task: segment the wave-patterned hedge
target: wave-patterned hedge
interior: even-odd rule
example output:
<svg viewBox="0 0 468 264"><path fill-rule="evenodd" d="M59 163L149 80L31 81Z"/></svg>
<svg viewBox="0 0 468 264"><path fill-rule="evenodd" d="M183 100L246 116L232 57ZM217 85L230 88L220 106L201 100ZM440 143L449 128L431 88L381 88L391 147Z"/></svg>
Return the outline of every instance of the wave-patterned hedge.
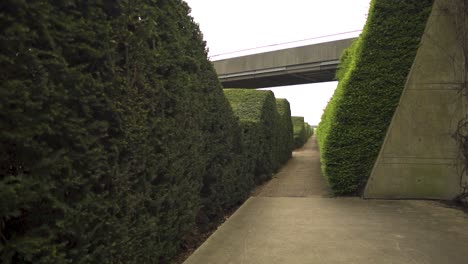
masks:
<svg viewBox="0 0 468 264"><path fill-rule="evenodd" d="M0 263L166 263L177 250L182 237L193 225L200 208L210 217L218 215L221 208L230 206L246 195L244 179L238 182L240 168L238 161L242 148L237 122L224 96L206 52L202 36L197 26L188 15L189 7L181 0L167 1L19 1L7 0L1 2L0 82Z"/></svg>
<svg viewBox="0 0 468 264"><path fill-rule="evenodd" d="M279 150L279 160L280 164L284 164L286 162L291 158L293 147L293 129L291 117L290 105L287 100L282 98L276 99L276 104L279 116L279 123L280 129L276 145L278 146Z"/></svg>
<svg viewBox="0 0 468 264"><path fill-rule="evenodd" d="M358 194L365 185L384 139L388 127L397 105L407 77L415 57L432 5L433 0L372 0L367 22L359 39L347 50L343 53L339 70L337 74L339 83L334 95L325 110L317 130L321 156L322 170L329 182L331 187L336 194Z"/></svg>
<svg viewBox="0 0 468 264"><path fill-rule="evenodd" d="M306 139L308 139L314 135L314 129L309 123L305 122L304 123L306 134Z"/></svg>
<svg viewBox="0 0 468 264"><path fill-rule="evenodd" d="M244 152L243 167L252 172L254 182L258 184L269 178L281 165L281 159L291 150L284 150L278 140L281 135L288 132L282 132L282 126L278 112L274 95L271 91L247 89L224 89L224 93L229 101L234 112L238 118L242 133Z"/></svg>
<svg viewBox="0 0 468 264"><path fill-rule="evenodd" d="M302 147L313 134L313 130L307 122L304 122L304 117L298 116L292 116L291 118L293 125L293 141L294 145L293 145L295 149Z"/></svg>

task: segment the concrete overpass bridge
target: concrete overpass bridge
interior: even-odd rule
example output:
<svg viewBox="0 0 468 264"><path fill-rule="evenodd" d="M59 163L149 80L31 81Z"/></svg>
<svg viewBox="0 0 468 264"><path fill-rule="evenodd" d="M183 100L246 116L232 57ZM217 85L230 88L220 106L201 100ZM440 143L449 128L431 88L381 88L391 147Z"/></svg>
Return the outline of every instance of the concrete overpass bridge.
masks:
<svg viewBox="0 0 468 264"><path fill-rule="evenodd" d="M225 88L260 88L322 82L333 81L339 63L339 59L344 49L348 47L355 38L345 39L321 43L256 54L238 57L215 61L213 63L218 75L218 78Z"/></svg>

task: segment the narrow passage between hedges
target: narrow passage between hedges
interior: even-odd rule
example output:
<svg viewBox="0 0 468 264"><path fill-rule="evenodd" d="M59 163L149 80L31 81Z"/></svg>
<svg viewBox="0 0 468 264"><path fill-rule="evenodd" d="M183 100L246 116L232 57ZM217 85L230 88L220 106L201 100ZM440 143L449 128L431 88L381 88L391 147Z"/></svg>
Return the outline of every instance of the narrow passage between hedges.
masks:
<svg viewBox="0 0 468 264"><path fill-rule="evenodd" d="M300 197L319 196L326 197L330 196L330 191L324 178L321 174L318 147L315 138L311 138L303 147L294 151L293 156L288 162L277 174L273 176L273 179L257 190L254 196L269 197Z"/></svg>
<svg viewBox="0 0 468 264"><path fill-rule="evenodd" d="M364 200L357 197L345 197L331 198L321 173L318 153L315 136L303 148L295 151L293 157L272 180L251 197L202 245L183 263L188 264L285 264L347 264L351 263L368 264L418 263L435 264L445 263L458 264L466 264L468 257L468 222L465 214L460 210L449 208L437 202L429 201L408 201Z"/></svg>

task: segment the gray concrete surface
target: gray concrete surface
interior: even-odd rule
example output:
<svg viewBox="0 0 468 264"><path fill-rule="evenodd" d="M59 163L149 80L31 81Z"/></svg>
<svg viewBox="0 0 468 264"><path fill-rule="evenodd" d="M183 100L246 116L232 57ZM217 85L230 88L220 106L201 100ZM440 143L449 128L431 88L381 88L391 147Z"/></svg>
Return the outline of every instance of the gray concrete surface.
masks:
<svg viewBox="0 0 468 264"><path fill-rule="evenodd" d="M318 155L314 138L304 148L294 155L293 159L279 174L277 178L269 183L258 196L249 199L198 249L183 263L190 264L339 264L464 264L468 263L468 217L461 210L446 207L437 202L425 201L399 201L365 200L358 198L326 198L327 189L316 166L305 165L300 163L318 164ZM304 174L300 177L292 177L287 173ZM311 183L323 186L311 186Z"/></svg>
<svg viewBox="0 0 468 264"><path fill-rule="evenodd" d="M293 156L285 166L274 176L270 182L261 188L259 193L254 194L254 196L269 197L309 197L313 196L326 197L330 197L330 191L326 183L325 177L314 177L314 175L321 175L321 171L318 151L318 147L314 140L309 140L304 147L293 152Z"/></svg>
<svg viewBox="0 0 468 264"><path fill-rule="evenodd" d="M336 71L342 51L349 46L354 39L339 40L280 50L250 55L215 61L212 63L217 72L219 79L225 88L259 88L311 83L331 81L335 79L335 75Z"/></svg>
<svg viewBox="0 0 468 264"><path fill-rule="evenodd" d="M444 199L451 200L461 193L460 178L464 177L463 183L468 185L468 170L463 173L463 156L456 141L453 136L461 119L468 116L468 92L466 87L468 58L468 41L462 38L467 36L468 20L468 10L466 1L452 0L436 0L430 16L419 48L404 90L392 121L382 148L373 169L365 191L364 197L371 198L398 199L402 198L431 199Z"/></svg>

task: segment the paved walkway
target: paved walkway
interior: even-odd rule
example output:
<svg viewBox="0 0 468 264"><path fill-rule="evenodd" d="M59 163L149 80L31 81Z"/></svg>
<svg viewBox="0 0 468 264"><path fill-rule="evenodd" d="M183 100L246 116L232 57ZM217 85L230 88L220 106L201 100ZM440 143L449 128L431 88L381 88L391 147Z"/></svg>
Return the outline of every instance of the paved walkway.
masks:
<svg viewBox="0 0 468 264"><path fill-rule="evenodd" d="M399 201L365 200L358 198L329 198L328 189L321 175L316 142L312 138L302 150L294 152L293 158L263 189L259 194L248 199L185 263L191 264L329 264L341 263L346 264L403 264L407 263L434 264L468 264L468 216L459 210L446 207L437 202L425 201Z"/></svg>
<svg viewBox="0 0 468 264"><path fill-rule="evenodd" d="M285 166L274 176L270 182L263 187L260 193L254 196L269 197L309 197L313 196L324 197L329 197L330 192L325 179L321 175L318 147L314 140L309 140L303 148L293 152L293 156Z"/></svg>

